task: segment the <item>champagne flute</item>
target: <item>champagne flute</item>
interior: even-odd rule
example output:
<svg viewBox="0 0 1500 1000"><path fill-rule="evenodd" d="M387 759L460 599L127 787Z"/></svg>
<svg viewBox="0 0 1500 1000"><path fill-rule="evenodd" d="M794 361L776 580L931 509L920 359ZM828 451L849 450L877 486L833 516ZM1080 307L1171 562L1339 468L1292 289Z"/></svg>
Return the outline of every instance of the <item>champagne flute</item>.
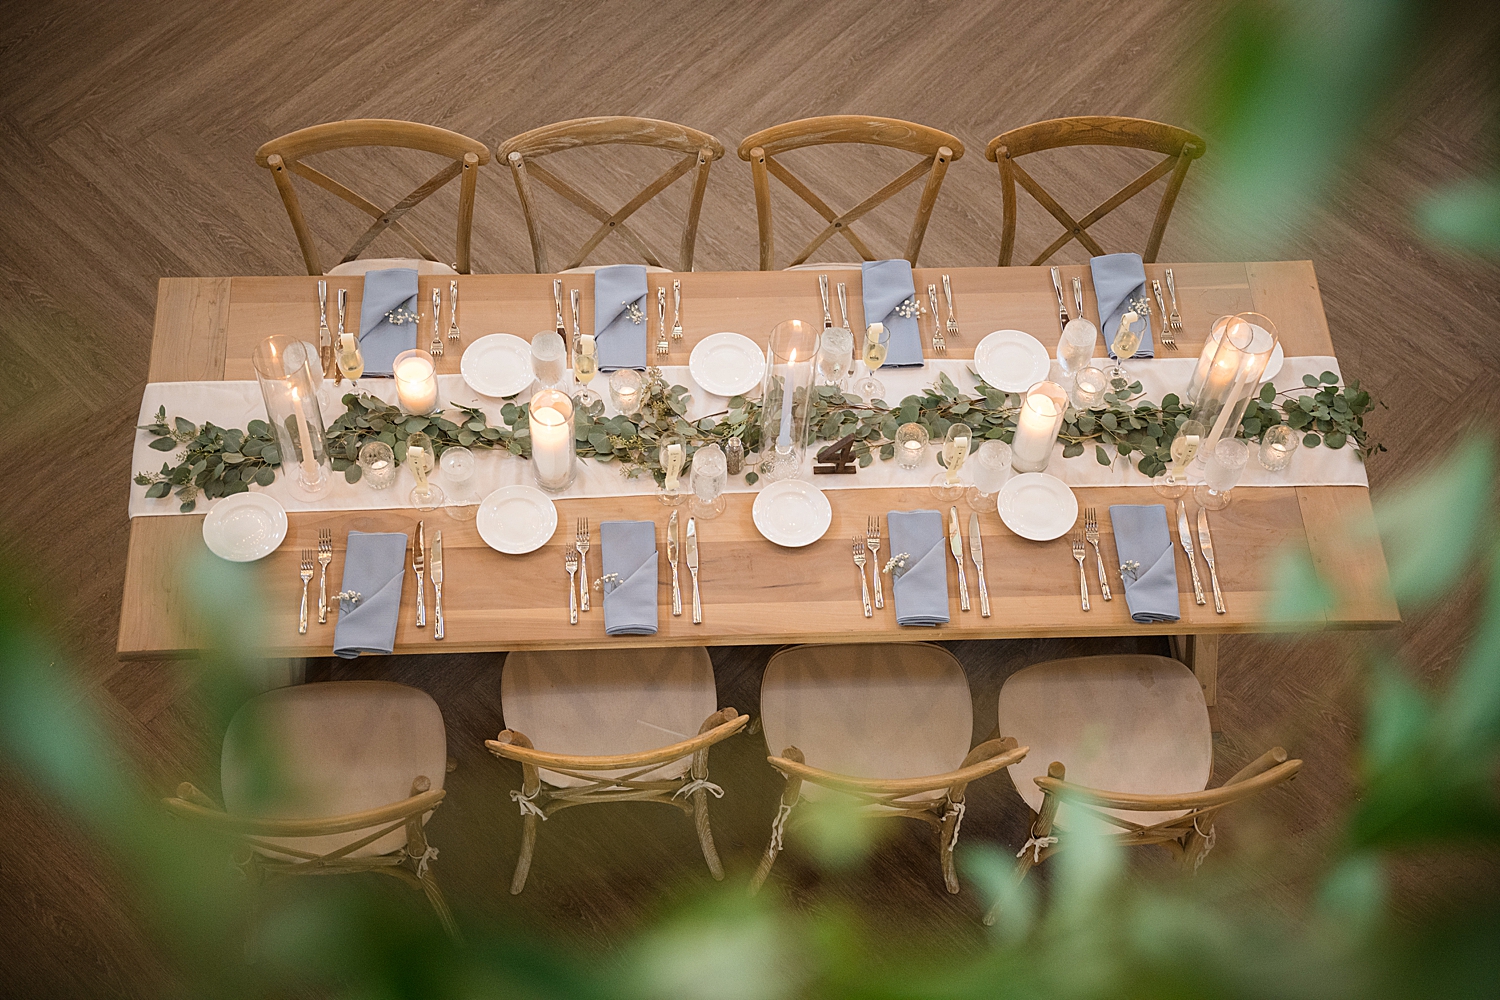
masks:
<svg viewBox="0 0 1500 1000"><path fill-rule="evenodd" d="M1144 319L1133 311L1127 311L1121 317L1118 329L1111 343L1111 349L1115 356L1115 363L1106 371L1112 383L1117 381L1124 384L1115 386L1116 392L1129 384L1129 375L1122 361L1133 356L1142 341L1146 328Z"/></svg>
<svg viewBox="0 0 1500 1000"><path fill-rule="evenodd" d="M1164 473L1157 478L1162 481L1155 484L1155 490L1159 495L1169 498L1183 497L1187 490L1187 469L1197 456L1205 430L1203 424L1196 420L1188 420L1178 428L1170 447L1171 461Z"/></svg>
<svg viewBox="0 0 1500 1000"><path fill-rule="evenodd" d="M933 478L931 486L935 496L944 502L953 502L963 496L965 488L959 479L959 473L969 455L972 443L972 430L967 424L960 422L950 425L946 434L942 449L944 469Z"/></svg>
<svg viewBox="0 0 1500 1000"><path fill-rule="evenodd" d="M877 322L868 327L862 349L862 358L867 368L867 376L855 384L855 392L866 401L883 396L885 389L883 385L873 374L883 365L888 352L890 332L882 323Z"/></svg>
<svg viewBox="0 0 1500 1000"><path fill-rule="evenodd" d="M576 397L578 403L584 407L590 406L600 399L599 395L586 387L597 376L597 354L594 335L581 335L574 360L574 374L581 387Z"/></svg>
<svg viewBox="0 0 1500 1000"><path fill-rule="evenodd" d="M430 480L430 474L436 465L433 453L433 443L428 435L421 432L410 434L407 440L406 459L412 470L416 483L408 496L413 505L423 510L432 509L442 505L444 498L443 490Z"/></svg>
<svg viewBox="0 0 1500 1000"><path fill-rule="evenodd" d="M340 337L340 342L337 363L339 369L345 377L353 381L362 376L365 362L362 353L359 349L357 336L346 333Z"/></svg>
<svg viewBox="0 0 1500 1000"><path fill-rule="evenodd" d="M658 501L668 506L679 506L687 499L680 478L687 461L687 442L683 437L674 433L666 433L658 438L658 458L665 475L664 482L657 492Z"/></svg>

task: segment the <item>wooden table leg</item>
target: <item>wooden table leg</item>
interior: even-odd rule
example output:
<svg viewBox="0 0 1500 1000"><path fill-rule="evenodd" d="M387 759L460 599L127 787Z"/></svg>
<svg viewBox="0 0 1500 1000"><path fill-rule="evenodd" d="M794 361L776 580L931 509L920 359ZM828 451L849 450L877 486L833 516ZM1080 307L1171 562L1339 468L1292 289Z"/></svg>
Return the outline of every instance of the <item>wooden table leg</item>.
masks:
<svg viewBox="0 0 1500 1000"><path fill-rule="evenodd" d="M1217 666L1219 642L1219 635L1200 634L1196 635L1170 636L1172 652L1193 670L1203 690L1206 705L1211 709L1215 707L1217 696Z"/></svg>

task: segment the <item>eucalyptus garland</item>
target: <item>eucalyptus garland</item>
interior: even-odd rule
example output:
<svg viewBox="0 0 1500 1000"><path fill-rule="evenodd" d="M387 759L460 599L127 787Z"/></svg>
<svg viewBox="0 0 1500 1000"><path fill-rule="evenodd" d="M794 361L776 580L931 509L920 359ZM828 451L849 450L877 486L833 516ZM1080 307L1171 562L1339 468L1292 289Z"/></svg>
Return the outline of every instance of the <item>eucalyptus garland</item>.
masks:
<svg viewBox="0 0 1500 1000"><path fill-rule="evenodd" d="M979 382L976 395L964 393L942 372L935 385L892 406L879 399L866 402L831 385L812 388L806 445L854 435L854 453L861 467L893 458L897 428L910 421L922 425L933 440L942 440L953 423L965 423L978 440L1012 441L1023 398ZM605 417L602 400L575 411L577 455L620 464L628 479L649 473L659 485L665 478L658 458L662 438L672 434L684 440L689 457L699 447L740 438L748 455L760 447L760 403L738 395L729 400L727 411L690 421L685 417L691 401L686 387L666 384L659 369L648 367L643 382L643 406L637 414ZM409 414L366 393L344 395L345 410L326 430L326 446L332 467L352 483L359 480L358 452L368 441L381 440L392 447L397 462L404 461L409 435L420 432L430 436L436 456L452 446L503 451L525 459L531 452L528 410L512 400L502 404L499 425L492 425L481 408L453 404L454 409L424 416ZM272 482L281 458L267 422L254 419L243 432L174 418L170 425L163 407L153 423L140 428L155 437L149 446L166 453L186 446L176 465L165 463L159 473L138 473L135 479L153 499L175 492L184 512L193 510L199 493L210 499L246 491L252 482L265 486ZM1134 455L1136 468L1148 477L1165 471L1173 439L1190 411L1176 394L1168 394L1158 403L1143 399L1141 383L1117 381L1100 410L1067 409L1059 436L1065 458L1081 455L1090 443L1101 465ZM1337 374L1306 375L1298 390L1283 391L1268 382L1246 408L1239 436L1256 441L1269 428L1283 423L1302 433L1303 446L1340 449L1352 443L1363 459L1385 447L1370 441L1363 417L1376 403L1355 379L1341 386ZM807 396L800 390L794 405L809 406ZM750 485L758 478L753 470L744 476Z"/></svg>

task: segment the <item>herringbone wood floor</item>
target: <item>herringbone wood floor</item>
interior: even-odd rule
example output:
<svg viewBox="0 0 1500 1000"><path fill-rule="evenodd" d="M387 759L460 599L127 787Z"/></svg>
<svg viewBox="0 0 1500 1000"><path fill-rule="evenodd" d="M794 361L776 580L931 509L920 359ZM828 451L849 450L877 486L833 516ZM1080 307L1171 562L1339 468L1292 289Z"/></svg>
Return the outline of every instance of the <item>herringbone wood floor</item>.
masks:
<svg viewBox="0 0 1500 1000"><path fill-rule="evenodd" d="M1118 112L1203 128L1192 103L1205 45L1223 13L1213 2L995 3L523 3L142 2L110 5L40 0L6 6L0 22L0 197L3 348L11 385L1 401L14 470L3 486L5 563L156 793L187 777L213 788L218 735L202 726L190 672L165 663L118 662L113 652L127 535L124 488L159 276L300 272L301 260L273 186L251 156L264 139L318 121L367 116L431 121L494 144L540 123L593 114L624 113L674 119L714 133L730 149L758 127L813 114L854 111L912 119L957 133L969 150L950 172L922 254L923 263L992 264L998 247L1000 192L982 146L1004 128L1059 115ZM1413 376L1429 399L1463 399L1490 429L1497 416L1496 270L1428 247L1409 226L1414 200L1431 184L1488 169L1496 95L1490 29L1454 19L1414 61L1412 82L1385 110L1328 204L1281 255L1315 260L1340 360L1393 406L1371 420L1389 450L1369 470L1377 489L1415 470L1459 435L1446 411L1417 403ZM664 896L678 897L708 883L690 828L677 814L644 806L570 813L547 824L526 894L505 895L520 825L505 792L517 778L479 745L502 726L499 654L311 664L310 677L393 677L431 692L443 708L458 769L430 833L443 852L438 868L461 914L480 919L526 918L584 944L616 943ZM1226 844L1211 861L1232 897L1300 909L1336 818L1354 794L1352 744L1357 732L1356 656L1364 637L1233 639L1223 643L1218 780L1274 742L1308 761L1300 781L1224 823ZM8 849L0 860L0 988L18 995L161 995L173 978L116 872L72 823L7 774L0 819ZM978 901L944 894L926 833L895 828L867 864L854 872L821 875L793 848L773 876L801 906L836 900L866 913L879 928L920 926L942 940L976 941ZM763 762L763 741L747 735L715 752L714 777L730 791L714 808L715 828L732 877L744 877L764 843L779 784ZM749 170L732 155L712 171L698 248L699 269L754 268L757 252ZM958 645L974 691L977 739L991 728L997 688L1012 669L1071 652L1126 649L1131 643L1050 641ZM508 176L491 166L482 174L474 238L475 270L530 270L529 245ZM1161 253L1165 261L1233 256L1236 239L1203 213L1197 193L1215 169L1213 134L1207 156L1193 168ZM1411 619L1393 638L1424 677L1440 684L1462 641L1474 595L1465 593L1439 611ZM1481 859L1423 858L1400 870L1406 912L1419 914L1438 888L1493 884L1495 868ZM964 837L1015 847L1024 838L1019 799L1003 778L972 790ZM714 650L722 703L753 712L766 650ZM852 204L899 168L874 172L811 162L808 175L838 205ZM1103 158L1083 156L1047 176L1078 212L1117 187L1088 184ZM1134 205L1099 231L1121 249L1142 243L1151 207ZM874 220L867 234L893 254L904 236L903 207ZM599 197L661 168L652 162L627 170L595 166ZM1024 219L1019 256L1052 236L1038 211ZM364 226L342 215L327 249ZM1157 859L1140 858L1143 877L1173 877ZM665 214L643 228L673 246ZM577 219L558 227L560 243L587 233Z"/></svg>

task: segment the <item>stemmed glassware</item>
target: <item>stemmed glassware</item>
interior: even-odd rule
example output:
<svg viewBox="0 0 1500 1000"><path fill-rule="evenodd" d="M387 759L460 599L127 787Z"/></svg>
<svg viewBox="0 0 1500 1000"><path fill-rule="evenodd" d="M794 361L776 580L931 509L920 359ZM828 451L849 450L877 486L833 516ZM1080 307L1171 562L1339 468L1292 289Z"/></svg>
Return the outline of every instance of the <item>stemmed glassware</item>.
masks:
<svg viewBox="0 0 1500 1000"><path fill-rule="evenodd" d="M827 384L842 388L844 381L852 369L853 361L853 333L847 329L834 327L825 329L821 336L818 357L818 371Z"/></svg>
<svg viewBox="0 0 1500 1000"><path fill-rule="evenodd" d="M1194 497L1199 507L1210 510L1221 510L1229 505L1231 491L1239 482L1248 459L1248 445L1244 440L1226 437L1220 440L1206 460L1205 484L1195 488Z"/></svg>
<svg viewBox="0 0 1500 1000"><path fill-rule="evenodd" d="M601 397L586 386L596 377L598 371L595 338L591 335L580 335L574 361L574 374L580 385L576 398L580 406L587 407L598 401Z"/></svg>
<svg viewBox="0 0 1500 1000"><path fill-rule="evenodd" d="M406 459L416 480L416 484L408 495L413 506L426 510L436 508L444 502L444 492L430 480L430 474L436 466L433 454L433 445L429 435L419 432L410 435L407 440Z"/></svg>
<svg viewBox="0 0 1500 1000"><path fill-rule="evenodd" d="M965 495L969 507L976 512L987 513L997 510L996 496L1011 474L1012 451L1010 445L998 440L984 441L970 457L966 465L969 470L972 483Z"/></svg>
<svg viewBox="0 0 1500 1000"><path fill-rule="evenodd" d="M687 441L679 435L670 433L661 435L658 442L660 464L665 473L664 483L656 493L661 503L668 506L680 506L688 496L683 492L680 476L686 464L687 454Z"/></svg>
<svg viewBox="0 0 1500 1000"><path fill-rule="evenodd" d="M1133 357L1140 345L1146 330L1146 320L1138 314L1128 311L1121 318L1119 327L1111 343L1111 349L1115 356L1114 364L1106 371L1112 382L1119 381L1125 385L1129 385L1129 375L1123 363L1125 359ZM1133 323L1128 319L1132 316L1136 317Z"/></svg>
<svg viewBox="0 0 1500 1000"><path fill-rule="evenodd" d="M454 491L455 504L444 508L451 517L460 520L470 520L475 519L480 498L467 488L474 478L476 467L475 454L469 449L461 446L445 448L438 465Z"/></svg>
<svg viewBox="0 0 1500 1000"><path fill-rule="evenodd" d="M531 340L531 359L533 374L543 388L555 388L564 381L566 369L566 346L562 337L555 332L550 330L537 333Z"/></svg>
<svg viewBox="0 0 1500 1000"><path fill-rule="evenodd" d="M1097 340L1098 330L1091 321L1080 316L1069 321L1063 329L1057 348L1057 360L1065 375L1073 375L1090 364Z"/></svg>
<svg viewBox="0 0 1500 1000"><path fill-rule="evenodd" d="M1187 469L1197 457L1205 430L1201 422L1189 419L1178 428L1170 447L1171 460L1162 474L1156 477L1159 481L1154 484L1155 491L1163 497L1174 498L1183 496L1187 491Z"/></svg>
<svg viewBox="0 0 1500 1000"><path fill-rule="evenodd" d="M967 424L959 422L950 425L945 437L942 451L945 468L934 477L931 484L934 495L943 502L953 502L964 495L964 487L959 480L959 473L968 458L972 442L972 431Z"/></svg>
<svg viewBox="0 0 1500 1000"><path fill-rule="evenodd" d="M885 390L883 384L873 374L883 365L889 349L890 331L881 323L873 323L867 330L862 348L862 358L867 368L867 375L855 384L855 392L865 401L883 397Z"/></svg>
<svg viewBox="0 0 1500 1000"><path fill-rule="evenodd" d="M727 485L727 469L726 456L718 444L710 444L699 449L694 453L691 472L691 482L694 495L693 514L700 519L713 519L724 512L726 503L723 493Z"/></svg>

